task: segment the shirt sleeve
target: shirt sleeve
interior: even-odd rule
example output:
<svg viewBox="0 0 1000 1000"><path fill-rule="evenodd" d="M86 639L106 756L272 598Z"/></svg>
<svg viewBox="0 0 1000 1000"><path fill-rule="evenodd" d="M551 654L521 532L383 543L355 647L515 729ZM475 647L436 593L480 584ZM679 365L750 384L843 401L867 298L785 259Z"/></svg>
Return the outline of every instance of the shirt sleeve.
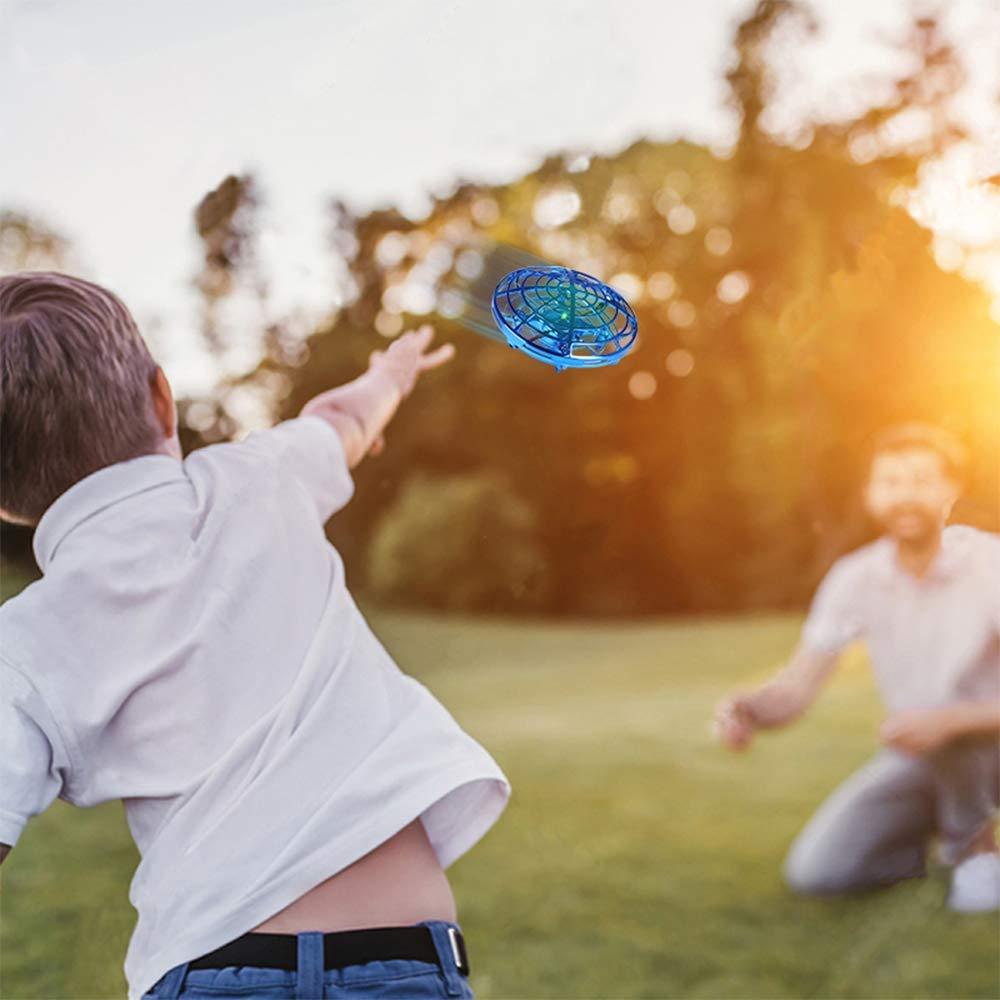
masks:
<svg viewBox="0 0 1000 1000"><path fill-rule="evenodd" d="M240 444L244 447L272 457L280 467L280 472L301 484L314 502L319 516L324 522L334 513L344 507L351 498L355 488L340 435L326 420L314 415L307 415L285 421L270 429L252 432Z"/></svg>
<svg viewBox="0 0 1000 1000"><path fill-rule="evenodd" d="M45 811L62 792L69 779L70 763L54 721L37 690L21 675L0 663L0 842L14 846L29 818Z"/></svg>
<svg viewBox="0 0 1000 1000"><path fill-rule="evenodd" d="M862 632L862 619L858 602L858 576L855 562L842 558L833 565L821 583L813 599L807 619L803 627L801 638L803 645L817 653L838 653L859 638Z"/></svg>
<svg viewBox="0 0 1000 1000"><path fill-rule="evenodd" d="M994 633L1000 636L1000 535L988 532L981 532L983 546L986 552L986 590Z"/></svg>

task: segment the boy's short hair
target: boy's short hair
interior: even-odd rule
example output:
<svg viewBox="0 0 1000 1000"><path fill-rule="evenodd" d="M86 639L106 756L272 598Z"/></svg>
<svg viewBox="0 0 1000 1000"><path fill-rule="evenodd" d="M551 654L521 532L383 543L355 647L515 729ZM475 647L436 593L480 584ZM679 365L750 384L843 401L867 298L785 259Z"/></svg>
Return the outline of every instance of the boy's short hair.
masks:
<svg viewBox="0 0 1000 1000"><path fill-rule="evenodd" d="M158 368L125 305L111 292L85 280L54 272L25 272L0 277L0 510L34 524L55 500L78 481L106 466L157 451L164 437L153 408L150 385Z"/></svg>
<svg viewBox="0 0 1000 1000"><path fill-rule="evenodd" d="M869 468L876 457L881 454L917 449L925 449L935 452L940 458L943 467L948 476L960 484L964 482L968 462L966 448L957 437L943 428L920 422L908 422L888 427L875 436L872 442L869 459Z"/></svg>

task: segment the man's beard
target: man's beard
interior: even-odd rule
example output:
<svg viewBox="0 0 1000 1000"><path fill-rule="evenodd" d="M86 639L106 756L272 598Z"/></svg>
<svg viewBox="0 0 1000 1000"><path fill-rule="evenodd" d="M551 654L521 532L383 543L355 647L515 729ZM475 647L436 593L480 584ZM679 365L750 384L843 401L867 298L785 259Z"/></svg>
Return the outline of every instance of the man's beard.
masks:
<svg viewBox="0 0 1000 1000"><path fill-rule="evenodd" d="M925 508L909 505L904 505L889 512L884 521L887 530L897 541L910 545L918 546L935 538L940 529L939 521L935 514Z"/></svg>

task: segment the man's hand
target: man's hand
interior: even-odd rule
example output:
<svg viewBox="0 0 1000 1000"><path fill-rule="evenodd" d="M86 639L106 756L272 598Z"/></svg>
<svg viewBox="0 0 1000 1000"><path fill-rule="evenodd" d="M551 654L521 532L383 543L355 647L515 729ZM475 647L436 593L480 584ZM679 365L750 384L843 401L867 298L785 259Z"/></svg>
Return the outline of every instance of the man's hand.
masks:
<svg viewBox="0 0 1000 1000"><path fill-rule="evenodd" d="M374 351L369 358L369 369L387 373L395 382L402 396L407 396L412 390L419 375L423 372L439 366L452 358L454 354L454 345L446 344L432 352L425 354L435 333L429 324L424 324L416 331L408 331L392 342L386 351Z"/></svg>
<svg viewBox="0 0 1000 1000"><path fill-rule="evenodd" d="M743 750L749 746L756 730L785 726L800 717L814 701L823 685L835 668L839 658L837 653L814 651L800 642L787 665L770 680L754 689L723 700L717 707L714 719L715 733L724 745L734 750Z"/></svg>
<svg viewBox="0 0 1000 1000"><path fill-rule="evenodd" d="M751 744L755 731L755 727L753 714L745 697L737 696L724 699L717 705L714 717L714 731L717 738L729 749L739 751L747 749Z"/></svg>
<svg viewBox="0 0 1000 1000"><path fill-rule="evenodd" d="M884 721L880 729L880 738L884 744L907 754L919 756L933 752L948 743L957 736L954 713L949 707L927 709L916 709L897 712Z"/></svg>

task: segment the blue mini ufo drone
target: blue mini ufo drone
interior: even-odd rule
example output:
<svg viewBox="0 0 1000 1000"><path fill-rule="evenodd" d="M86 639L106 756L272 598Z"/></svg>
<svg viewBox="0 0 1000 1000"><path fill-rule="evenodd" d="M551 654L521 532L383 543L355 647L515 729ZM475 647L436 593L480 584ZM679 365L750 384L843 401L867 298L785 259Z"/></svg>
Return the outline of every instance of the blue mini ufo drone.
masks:
<svg viewBox="0 0 1000 1000"><path fill-rule="evenodd" d="M560 371L565 368L591 368L615 364L632 348L637 336L637 319L629 304L616 290L585 273L560 266L520 268L509 273L497 284L492 297L492 317L509 345Z"/></svg>
<svg viewBox="0 0 1000 1000"><path fill-rule="evenodd" d="M479 256L480 268L468 282L450 287L449 296L460 305L447 315L481 335L505 344L560 371L566 368L594 368L615 364L634 347L637 336L637 317L623 296L591 275L562 266L554 266L520 248L502 244L492 244Z"/></svg>

